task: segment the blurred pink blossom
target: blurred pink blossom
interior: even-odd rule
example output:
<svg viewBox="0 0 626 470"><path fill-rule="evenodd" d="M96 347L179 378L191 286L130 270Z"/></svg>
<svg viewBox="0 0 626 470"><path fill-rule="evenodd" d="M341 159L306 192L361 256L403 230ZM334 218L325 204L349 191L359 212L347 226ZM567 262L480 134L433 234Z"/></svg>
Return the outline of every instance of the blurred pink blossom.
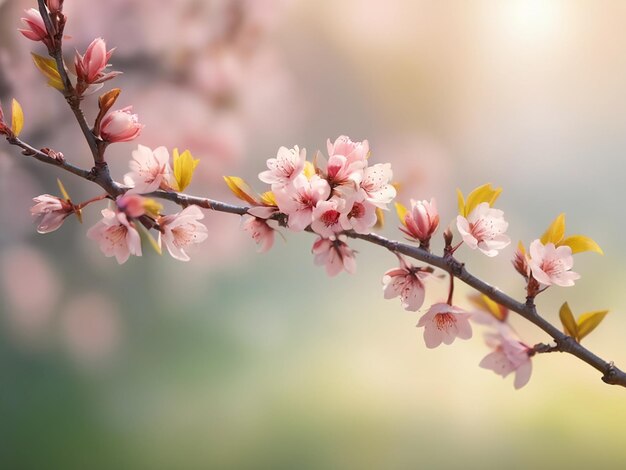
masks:
<svg viewBox="0 0 626 470"><path fill-rule="evenodd" d="M131 255L142 256L141 242L139 234L124 212L115 212L107 208L102 210L102 220L88 230L87 237L98 242L101 250L105 256L110 257L114 256L119 264L125 263Z"/></svg>

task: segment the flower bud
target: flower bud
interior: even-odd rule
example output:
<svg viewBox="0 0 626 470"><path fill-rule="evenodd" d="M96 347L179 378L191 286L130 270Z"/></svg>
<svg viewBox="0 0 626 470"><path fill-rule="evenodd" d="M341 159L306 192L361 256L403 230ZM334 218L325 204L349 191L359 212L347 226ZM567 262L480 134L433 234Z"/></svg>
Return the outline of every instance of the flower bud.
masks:
<svg viewBox="0 0 626 470"><path fill-rule="evenodd" d="M100 137L107 142L124 142L132 140L138 136L144 126L138 122L138 116L132 113L132 106L114 111L105 116L102 121L100 128Z"/></svg>
<svg viewBox="0 0 626 470"><path fill-rule="evenodd" d="M63 0L46 0L47 7L51 14L54 14L62 10L63 2Z"/></svg>
<svg viewBox="0 0 626 470"><path fill-rule="evenodd" d="M31 214L36 217L40 217L37 229L38 233L48 233L57 230L68 216L75 211L71 203L55 196L45 194L32 199L36 203L31 209Z"/></svg>
<svg viewBox="0 0 626 470"><path fill-rule="evenodd" d="M28 29L19 29L17 30L27 38L34 41L41 41L45 43L49 42L49 38L44 21L40 13L37 9L32 8L26 11L25 9L26 17L20 19Z"/></svg>
<svg viewBox="0 0 626 470"><path fill-rule="evenodd" d="M520 242L514 254L513 258L512 263L516 271L525 278L528 278L530 274L530 267L529 267L525 249L522 243Z"/></svg>
<svg viewBox="0 0 626 470"><path fill-rule="evenodd" d="M74 61L78 83L78 88L83 91L90 85L95 84L99 84L111 79L120 74L120 72L114 72L104 73L108 65L107 64L114 50L107 51L105 41L101 38L97 38L89 45L84 56L76 52Z"/></svg>
<svg viewBox="0 0 626 470"><path fill-rule="evenodd" d="M432 235L437 230L439 223L439 217L434 198L429 201L424 200L420 201L411 200L411 211L407 212L404 222L407 230L401 227L401 230L410 236L420 241L421 244L427 246Z"/></svg>

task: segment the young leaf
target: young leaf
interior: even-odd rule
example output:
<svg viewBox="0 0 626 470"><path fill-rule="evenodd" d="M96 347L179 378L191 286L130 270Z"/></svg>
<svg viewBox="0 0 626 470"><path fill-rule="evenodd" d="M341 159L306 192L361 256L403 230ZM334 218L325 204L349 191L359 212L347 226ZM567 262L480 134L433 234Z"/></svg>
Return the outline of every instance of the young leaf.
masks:
<svg viewBox="0 0 626 470"><path fill-rule="evenodd" d="M17 138L23 129L24 119L23 111L21 106L17 100L13 99L12 102L12 124L11 129L13 133Z"/></svg>
<svg viewBox="0 0 626 470"><path fill-rule="evenodd" d="M566 238L559 243L559 246L564 245L569 246L572 250L572 254L588 251L592 251L598 253L602 255L604 254L602 250L596 242L592 239L588 237L581 235L573 235Z"/></svg>
<svg viewBox="0 0 626 470"><path fill-rule="evenodd" d="M459 214L464 217L466 216L465 209L465 203L463 194L459 188L457 188L456 191L458 204Z"/></svg>
<svg viewBox="0 0 626 470"><path fill-rule="evenodd" d="M579 317L577 326L578 330L578 341L582 340L582 338L586 336L594 330L602 321L609 311L607 309L602 311L598 311L588 312L583 314Z"/></svg>
<svg viewBox="0 0 626 470"><path fill-rule="evenodd" d="M303 172L307 179L309 180L316 174L316 170L315 167L312 162L308 161L305 161Z"/></svg>
<svg viewBox="0 0 626 470"><path fill-rule="evenodd" d="M408 209L402 204L396 201L395 206L397 215L401 223L406 227L405 219L407 212L408 214Z"/></svg>
<svg viewBox="0 0 626 470"><path fill-rule="evenodd" d="M234 176L223 176L224 179L229 188L233 193L236 197L250 204L255 205L259 204L258 197L256 197L255 192L251 188L242 178Z"/></svg>
<svg viewBox="0 0 626 470"><path fill-rule="evenodd" d="M177 188L175 189L178 191L183 191L191 182L193 174L200 161L199 159L194 159L189 150L185 150L181 155L176 147L173 151L173 170Z"/></svg>
<svg viewBox="0 0 626 470"><path fill-rule="evenodd" d="M162 255L162 250L160 245L147 228L141 223L138 221L134 224L139 230L140 234L143 239L147 239L150 245L154 250L154 251L160 255Z"/></svg>
<svg viewBox="0 0 626 470"><path fill-rule="evenodd" d="M543 245L550 243L557 245L562 241L565 233L565 214L561 213L551 224L542 236L540 240Z"/></svg>
<svg viewBox="0 0 626 470"><path fill-rule="evenodd" d="M272 191L268 191L261 194L261 202L266 206L272 206L276 207L278 205L277 204L274 193Z"/></svg>
<svg viewBox="0 0 626 470"><path fill-rule="evenodd" d="M467 217L480 203L487 202L491 207L502 191L502 188L493 189L490 182L475 189L468 195L464 210L463 216Z"/></svg>
<svg viewBox="0 0 626 470"><path fill-rule="evenodd" d="M565 333L578 341L578 327L571 310L567 302L565 302L561 307L559 312L559 316L564 328Z"/></svg>
<svg viewBox="0 0 626 470"><path fill-rule="evenodd" d="M374 228L379 229L381 229L384 225L385 220L385 216L383 210L377 207L375 211L377 219Z"/></svg>
<svg viewBox="0 0 626 470"><path fill-rule="evenodd" d="M55 60L51 58L46 58L34 53L31 53L36 66L48 80L48 85L58 90L63 91L64 89L63 83L60 74L59 74Z"/></svg>

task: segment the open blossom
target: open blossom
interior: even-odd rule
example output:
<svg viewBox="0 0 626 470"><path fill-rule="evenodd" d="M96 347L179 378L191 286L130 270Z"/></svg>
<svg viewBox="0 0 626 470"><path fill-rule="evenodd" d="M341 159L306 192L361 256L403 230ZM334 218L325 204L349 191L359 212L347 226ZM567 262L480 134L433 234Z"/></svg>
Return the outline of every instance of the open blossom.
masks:
<svg viewBox="0 0 626 470"><path fill-rule="evenodd" d="M40 233L48 233L57 230L68 216L74 212L72 204L60 198L45 194L32 199L36 203L30 210L32 215L39 218L37 230Z"/></svg>
<svg viewBox="0 0 626 470"><path fill-rule="evenodd" d="M242 228L250 234L259 247L258 251L261 253L266 252L273 246L274 240L274 229L270 227L266 220L255 217L245 217L243 221Z"/></svg>
<svg viewBox="0 0 626 470"><path fill-rule="evenodd" d="M375 225L377 221L376 208L373 204L359 197L357 193L347 200L345 210L341 213L339 221L344 230L353 230L358 233L364 234L369 233L371 228Z"/></svg>
<svg viewBox="0 0 626 470"><path fill-rule="evenodd" d="M470 248L474 249L478 248L486 255L490 257L496 256L499 250L503 249L510 244L510 238L504 233L508 227L508 223L504 220L503 211L491 208L487 202L483 202L478 205L466 218L461 215L457 216L457 227L464 241Z"/></svg>
<svg viewBox="0 0 626 470"><path fill-rule="evenodd" d="M400 230L409 236L419 241L423 244L428 244L433 234L437 229L439 225L439 216L436 205L436 201L433 197L430 201L422 200L419 201L411 200L411 210L406 213L404 221L404 227L400 227Z"/></svg>
<svg viewBox="0 0 626 470"><path fill-rule="evenodd" d="M390 182L393 174L389 163L377 164L364 169L363 178L361 182L361 189L366 195L367 200L376 206L382 209L386 209L388 204L396 197L396 189Z"/></svg>
<svg viewBox="0 0 626 470"><path fill-rule="evenodd" d="M327 199L330 194L330 187L326 180L322 179L315 175L309 180L303 175L299 175L291 184L274 190L274 194L279 210L288 216L288 225L291 230L298 231L304 230L313 221L313 210L319 202Z"/></svg>
<svg viewBox="0 0 626 470"><path fill-rule="evenodd" d="M562 246L556 247L552 242L545 245L538 239L531 243L529 250L530 256L528 263L533 276L540 283L546 285L551 285L553 284L565 287L574 285L574 281L580 278L579 274L571 271L573 264L572 249L568 246Z"/></svg>
<svg viewBox="0 0 626 470"><path fill-rule="evenodd" d="M434 348L438 346L442 343L450 345L456 338L469 339L472 335L472 330L469 321L470 314L459 308L445 303L437 303L432 305L428 311L420 319L417 325L419 327L424 327L424 337L425 343L428 348Z"/></svg>
<svg viewBox="0 0 626 470"><path fill-rule="evenodd" d="M41 41L48 45L50 41L43 18L38 10L34 8L27 10L25 10L26 16L20 19L28 29L18 29L19 32L32 41Z"/></svg>
<svg viewBox="0 0 626 470"><path fill-rule="evenodd" d="M139 123L137 114L132 114L132 106L127 107L108 113L103 119L100 126L100 137L107 142L125 142L135 139L140 133L144 126Z"/></svg>
<svg viewBox="0 0 626 470"><path fill-rule="evenodd" d="M116 212L107 208L102 210L103 219L88 230L87 237L100 243L100 250L108 257L115 256L118 263L122 264L127 261L130 255L142 256L141 242L139 234L133 225L128 219L125 213L121 212Z"/></svg>
<svg viewBox="0 0 626 470"><path fill-rule="evenodd" d="M319 201L313 211L313 220L311 224L312 230L323 237L328 238L332 237L343 230L340 221L340 217L345 205L345 200L337 198L333 198L326 201Z"/></svg>
<svg viewBox="0 0 626 470"><path fill-rule="evenodd" d="M505 377L512 372L515 372L514 386L517 390L527 384L530 378L532 370L531 355L530 357L531 348L526 345L517 339L510 328L503 323L496 333L489 333L486 337L486 342L494 350L482 359L478 366L483 368L492 370L497 374Z"/></svg>
<svg viewBox="0 0 626 470"><path fill-rule="evenodd" d="M366 162L369 152L369 144L367 140L360 142L353 142L348 136L342 135L337 138L334 143L331 143L330 139L327 140L327 148L329 157L336 155L344 156L349 164L356 162L361 162L362 167L366 167Z"/></svg>
<svg viewBox="0 0 626 470"><path fill-rule="evenodd" d="M314 263L319 266L324 265L327 273L331 278L343 271L354 274L356 270L356 264L354 251L350 249L346 243L338 239L332 240L320 237L313 245L312 252L315 256Z"/></svg>
<svg viewBox="0 0 626 470"><path fill-rule="evenodd" d="M169 164L169 153L166 148L162 146L153 150L146 146L139 145L137 149L132 152L132 160L128 163L131 171L124 176L125 182L129 185L134 187L129 192L143 194L148 193L160 189L170 189L169 182L172 171Z"/></svg>
<svg viewBox="0 0 626 470"><path fill-rule="evenodd" d="M164 243L172 257L181 261L187 261L190 259L185 250L189 245L200 243L208 237L208 231L205 225L198 221L204 218L204 215L199 207L195 205L190 205L177 214L160 217L158 220L161 231L158 240L159 246Z"/></svg>
<svg viewBox="0 0 626 470"><path fill-rule="evenodd" d="M84 56L76 52L74 63L79 84L80 82L88 85L100 83L111 79L120 74L120 72L116 72L104 73L114 49L106 51L106 42L101 38L97 38L89 45Z"/></svg>
<svg viewBox="0 0 626 470"><path fill-rule="evenodd" d="M260 173L259 178L261 181L272 185L274 189L285 185L291 182L303 172L306 158L306 149L300 150L296 145L292 150L285 147L280 147L275 158L271 158L267 160L268 170Z"/></svg>
<svg viewBox="0 0 626 470"><path fill-rule="evenodd" d="M400 267L391 269L385 272L382 281L383 285L384 299L390 299L400 296L402 306L405 310L412 311L417 311L422 306L425 296L424 280L430 277L430 273L421 270L409 264L402 258L400 258Z"/></svg>

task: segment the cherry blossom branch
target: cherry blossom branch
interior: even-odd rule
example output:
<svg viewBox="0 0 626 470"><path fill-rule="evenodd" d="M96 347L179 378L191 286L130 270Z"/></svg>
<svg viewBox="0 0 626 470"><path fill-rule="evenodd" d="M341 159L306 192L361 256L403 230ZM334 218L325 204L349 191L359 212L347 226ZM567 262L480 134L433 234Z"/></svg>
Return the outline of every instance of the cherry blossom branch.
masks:
<svg viewBox="0 0 626 470"><path fill-rule="evenodd" d="M360 234L350 230L342 233L350 238L359 239L383 247L396 254L401 254L442 270L488 297L495 302L515 312L547 333L555 341L554 345L539 344L533 348L534 353L563 352L573 355L603 373L602 380L606 383L626 387L626 374L610 362L604 360L561 331L538 313L533 298L529 297L525 303L519 302L493 286L468 272L464 264L449 254L438 256L423 248L383 237L374 233ZM42 162L56 166L68 172L99 185L114 199L128 190L126 186L111 180L111 184L94 175L93 171L88 171L67 163L64 158L56 159L17 138L8 138L8 142L21 148L26 156L30 156ZM183 207L194 205L211 210L243 216L248 214L250 207L230 204L208 198L195 196L181 192L158 190L144 196L166 200ZM272 218L280 220L282 215L278 213Z"/></svg>

